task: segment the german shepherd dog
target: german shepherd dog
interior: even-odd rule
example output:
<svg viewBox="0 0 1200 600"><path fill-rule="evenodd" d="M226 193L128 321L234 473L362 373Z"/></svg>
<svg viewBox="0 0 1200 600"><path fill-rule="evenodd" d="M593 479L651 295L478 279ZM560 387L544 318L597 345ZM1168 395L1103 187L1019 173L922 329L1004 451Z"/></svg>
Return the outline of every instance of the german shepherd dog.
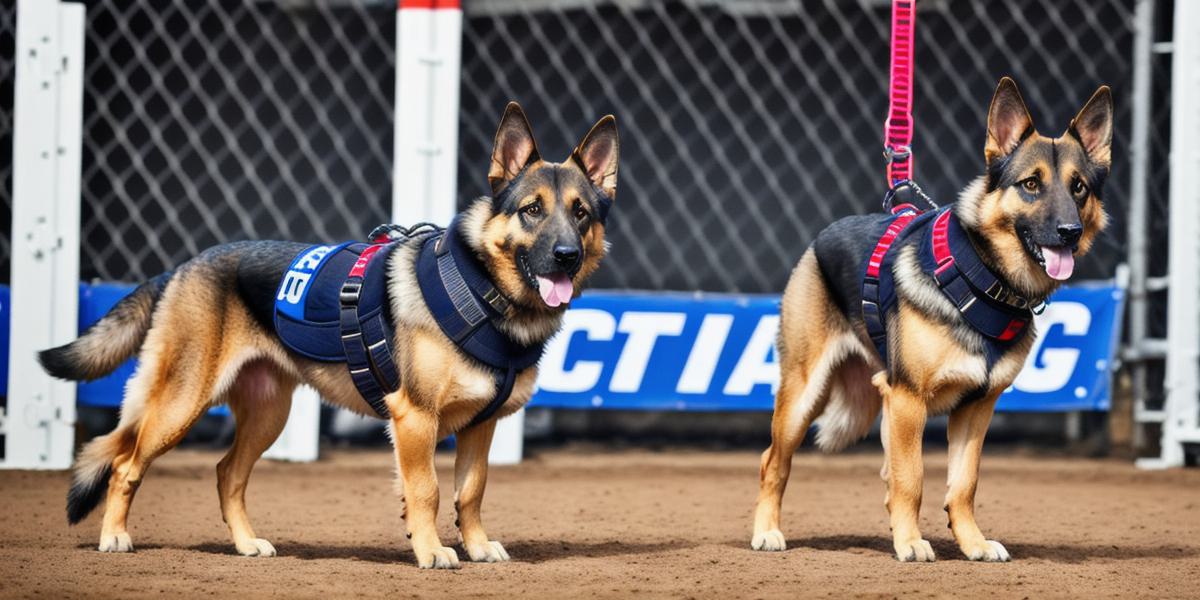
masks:
<svg viewBox="0 0 1200 600"><path fill-rule="evenodd" d="M863 266L880 236L875 228L880 216L845 217L824 230L800 259L783 294L778 345L781 375L772 422L772 443L761 457L760 482L751 543L754 550L779 551L786 549L779 516L793 455L814 420L818 426L816 444L825 451L836 451L865 436L882 408L883 478L895 554L900 561L933 561L936 555L917 527L923 487L922 438L927 416L948 413L948 492L943 503L960 550L971 560L1006 561L1011 557L1002 545L983 536L973 514L981 447L998 397L1018 375L1036 335L1031 329L991 361L985 360L984 340L918 262L919 235L900 241L889 251L895 255L891 272L897 298L894 309L881 316L887 332L887 364L868 335L863 314ZM1073 271L1075 257L1087 252L1106 223L1101 191L1110 166L1113 110L1109 88L1101 87L1083 107L1060 138L1039 135L1014 81L1005 77L996 88L988 113L984 174L968 185L950 209L982 263L1004 284L1034 304L1047 298Z"/></svg>
<svg viewBox="0 0 1200 600"><path fill-rule="evenodd" d="M118 428L89 442L79 453L68 499L68 521L77 523L105 498L99 551L126 552L134 549L126 525L131 502L152 461L176 445L198 418L215 404L228 403L237 422L234 444L217 466L219 502L237 552L250 556L275 556L272 544L256 535L247 517L244 494L252 466L283 430L295 386L308 383L327 401L365 415L375 414L355 388L345 364L315 362L288 351L274 332L269 319L282 276L305 244L266 241L232 243L211 248L175 270L143 284L74 342L40 353L42 366L55 377L87 381L107 374L135 353L141 362L126 388ZM616 192L619 138L613 116L601 118L563 163L543 161L521 106L510 102L498 127L488 177L494 197L477 198L456 220L459 235L474 252L495 287L511 304L510 314L496 325L502 333L523 344L542 343L558 330L566 306L595 271L607 250L603 220L596 215L598 200L611 201ZM394 332L394 361L401 375L401 389L385 396L398 471L396 487L417 563L423 568L458 568L458 555L440 541L435 524L440 499L433 457L437 441L456 431L455 502L462 545L471 561L508 561L508 552L485 532L480 516L488 465L487 459L496 420L521 408L532 397L537 365L517 372L511 393L494 417L473 427L462 429L497 394L493 373L463 353L438 327L419 290L415 270L418 242L408 239L386 255L386 302Z"/></svg>

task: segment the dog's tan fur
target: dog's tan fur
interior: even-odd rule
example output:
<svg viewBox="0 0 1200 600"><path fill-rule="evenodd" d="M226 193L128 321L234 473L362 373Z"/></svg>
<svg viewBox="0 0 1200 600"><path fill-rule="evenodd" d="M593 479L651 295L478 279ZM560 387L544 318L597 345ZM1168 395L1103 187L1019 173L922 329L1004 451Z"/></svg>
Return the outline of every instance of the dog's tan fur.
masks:
<svg viewBox="0 0 1200 600"><path fill-rule="evenodd" d="M900 303L897 314L886 319L891 352L907 374L902 380L891 380L860 320L853 324L835 304L812 248L800 260L783 295L778 343L781 376L772 424L772 444L762 455L759 492L753 527L752 547L761 550L784 550L786 543L780 528L780 508L794 453L812 423L818 424L817 444L825 450L837 450L865 435L880 412L885 461L881 471L896 556L901 560L931 561L935 554L917 526L923 479L922 436L928 415L949 413L949 470L945 505L951 529L961 551L972 560L1009 560L1008 551L984 537L974 518L974 501L982 443L997 399L1016 377L1036 337L1034 330L1008 350L990 370L979 351L979 335L964 327L957 310L922 272L911 246L898 256L894 270ZM992 247L989 255L1000 259L992 268L1029 297L1044 298L1057 284L1028 256L1013 228L1016 220L1036 207L1018 196L1013 188L986 189L982 178L966 188L955 213ZM985 155L988 162L1007 157L1033 125L1012 81L1004 79L992 102ZM1090 122L1076 132L1080 119L1096 120L1092 113L1112 108L1107 88L1101 88L1071 124L1079 140L1065 136L1052 140L1032 132L1033 140L1082 146L1090 160L1107 169L1110 159L1111 123ZM1086 253L1107 221L1096 189L1079 208L1084 230L1077 254ZM1020 176L1059 174L1064 183L1077 176L1068 160L1065 166L1036 163ZM985 388L982 399L960 404L966 392Z"/></svg>
<svg viewBox="0 0 1200 600"><path fill-rule="evenodd" d="M118 429L85 445L77 462L76 481L90 485L110 467L99 550L132 551L127 522L131 502L152 461L177 444L199 417L215 404L228 403L237 422L235 442L217 467L220 506L237 551L243 555L274 556L273 544L257 536L246 514L244 493L253 464L278 436L287 420L294 387L308 383L327 401L365 415L375 414L353 386L345 365L309 361L287 352L272 332L264 330L237 292L237 265L249 252L247 244L231 244L206 251L174 273L155 302L149 292L131 297L125 311L114 309L102 324L71 345L54 350L81 365L103 362L96 371L111 370L138 347L139 367L127 387ZM455 568L459 563L456 551L442 544L434 524L440 503L433 459L436 442L456 431L455 504L463 546L472 561L507 561L510 555L484 531L479 513L487 478L487 459L496 420L523 408L532 395L537 366L519 372L511 394L494 418L466 430L461 429L492 400L496 390L493 374L465 355L443 334L424 302L415 275L416 242L397 247L389 259L389 294L395 331L395 358L401 372L402 389L386 397L398 470L397 486L412 546L420 567ZM558 330L564 306L551 310L518 275L513 255L539 234L516 225L517 216L495 210L491 198L481 198L467 209L464 221L468 244L482 257L497 287L515 304L513 312L500 328L523 343L542 342ZM615 195L617 147L615 123L611 116L603 118L562 165L541 160L523 111L514 103L508 106L497 137L492 163L509 167L491 176L493 190L502 190L520 173L561 166L583 170L580 179ZM604 223L594 219L582 237L583 255L574 293L598 267L606 251ZM96 352L104 344L91 333L122 330L122 344L144 332L145 340L116 357ZM580 190L542 191L546 212L570 209Z"/></svg>

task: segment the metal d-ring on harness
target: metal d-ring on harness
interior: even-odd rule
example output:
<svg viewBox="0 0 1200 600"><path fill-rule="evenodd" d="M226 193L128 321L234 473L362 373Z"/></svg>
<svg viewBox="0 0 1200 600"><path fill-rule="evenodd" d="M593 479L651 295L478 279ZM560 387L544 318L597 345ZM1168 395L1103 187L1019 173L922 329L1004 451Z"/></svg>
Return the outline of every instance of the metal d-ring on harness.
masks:
<svg viewBox="0 0 1200 600"><path fill-rule="evenodd" d="M884 156L887 161L888 191L883 198L883 209L892 215L867 261L863 274L862 311L865 326L882 360L889 365L885 314L898 303L892 273L895 257L889 253L894 244L911 236L921 236L917 256L923 270L930 274L943 294L951 301L971 327L986 338L985 351L989 368L1005 348L1023 336L1032 317L1030 302L1013 291L982 262L951 210L939 208L912 179L912 147L913 49L916 0L893 0L889 113L884 125ZM918 200L934 209L927 213L916 206Z"/></svg>

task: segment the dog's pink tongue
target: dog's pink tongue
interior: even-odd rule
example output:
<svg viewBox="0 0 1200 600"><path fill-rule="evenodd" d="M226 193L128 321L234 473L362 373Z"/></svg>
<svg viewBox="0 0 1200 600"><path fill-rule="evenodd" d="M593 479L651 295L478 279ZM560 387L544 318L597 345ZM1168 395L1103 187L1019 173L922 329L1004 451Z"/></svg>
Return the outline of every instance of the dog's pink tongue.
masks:
<svg viewBox="0 0 1200 600"><path fill-rule="evenodd" d="M573 284L568 276L564 273L556 273L548 276L538 275L537 279L539 287L539 293L546 304L551 307L557 307L571 300L573 293Z"/></svg>
<svg viewBox="0 0 1200 600"><path fill-rule="evenodd" d="M1052 278L1060 281L1068 279L1073 274L1074 262L1074 257L1070 248L1064 247L1047 247L1043 246L1041 248L1045 262L1045 269L1047 274Z"/></svg>

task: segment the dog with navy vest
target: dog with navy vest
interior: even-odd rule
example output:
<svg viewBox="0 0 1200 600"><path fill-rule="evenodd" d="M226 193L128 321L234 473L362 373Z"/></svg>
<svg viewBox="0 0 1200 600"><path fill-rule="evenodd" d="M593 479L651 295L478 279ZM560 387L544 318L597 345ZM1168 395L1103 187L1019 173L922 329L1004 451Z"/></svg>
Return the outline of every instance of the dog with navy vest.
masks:
<svg viewBox="0 0 1200 600"><path fill-rule="evenodd" d="M398 466L397 491L417 562L421 568L458 568L458 554L440 541L435 522L440 502L433 455L438 440L456 434L455 506L462 547L471 561L506 561L509 553L485 532L480 517L495 421L522 408L531 397L543 344L559 329L564 312L606 255L605 221L617 188L618 134L613 116L602 117L562 164L542 160L524 111L510 102L497 130L488 176L493 196L476 199L445 228L419 227L363 243L316 245L287 242L240 242L213 247L171 272L143 284L74 342L40 353L41 364L55 377L83 381L105 376L134 354L140 361L126 388L118 428L89 442L79 453L68 499L68 520L74 525L104 500L99 551L132 551L127 519L132 500L152 461L176 445L190 428L213 404L228 404L237 422L234 444L217 466L219 503L237 552L247 556L274 556L276 548L253 532L243 498L252 466L283 430L295 386L308 383L332 404L388 420Z"/></svg>
<svg viewBox="0 0 1200 600"><path fill-rule="evenodd" d="M1087 253L1106 223L1101 191L1111 163L1113 108L1109 88L1101 87L1075 116L1062 136L1051 138L1038 133L1014 81L1004 77L996 88L988 113L983 175L968 185L953 205L925 212L911 205L900 205L889 215L850 216L823 229L795 267L782 298L778 350L781 372L772 423L772 445L763 453L751 544L754 550L781 551L787 546L780 525L781 504L794 453L812 424L817 424L816 444L825 451L840 450L868 433L879 412L885 459L882 471L895 555L901 561L934 561L934 552L917 526L923 486L922 435L928 416L949 413L948 488L944 505L957 546L971 560L1006 561L1011 557L1003 545L984 536L975 520L974 504L982 444L997 400L1021 370L1035 338L1033 314L1073 271L1076 258Z"/></svg>

